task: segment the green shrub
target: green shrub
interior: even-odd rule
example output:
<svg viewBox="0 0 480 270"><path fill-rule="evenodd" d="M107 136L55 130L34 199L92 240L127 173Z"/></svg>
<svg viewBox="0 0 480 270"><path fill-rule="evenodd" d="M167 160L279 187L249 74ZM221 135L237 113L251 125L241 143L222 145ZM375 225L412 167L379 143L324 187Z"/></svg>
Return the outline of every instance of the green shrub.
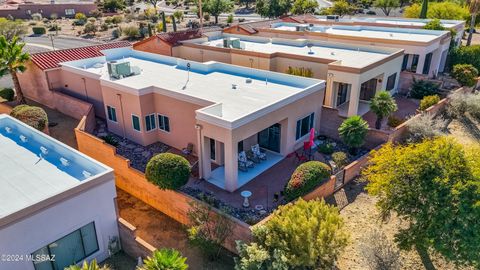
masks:
<svg viewBox="0 0 480 270"><path fill-rule="evenodd" d="M463 117L467 110L467 105L468 95L464 93L458 92L456 92L449 95L448 98L447 112L450 117L459 119L463 118Z"/></svg>
<svg viewBox="0 0 480 270"><path fill-rule="evenodd" d="M227 23L233 23L234 18L233 14L229 14L227 18Z"/></svg>
<svg viewBox="0 0 480 270"><path fill-rule="evenodd" d="M61 27L56 24L52 24L48 29L48 31L60 31L61 29Z"/></svg>
<svg viewBox="0 0 480 270"><path fill-rule="evenodd" d="M102 25L101 23L100 30L103 31L107 31L109 28L108 24L104 23Z"/></svg>
<svg viewBox="0 0 480 270"><path fill-rule="evenodd" d="M161 153L151 158L146 167L146 171L145 173L147 180L157 185L162 189L168 189L175 190L183 186L188 182L189 176L191 171L189 162L183 157L175 154L169 153Z"/></svg>
<svg viewBox="0 0 480 270"><path fill-rule="evenodd" d="M471 87L475 86L478 76L479 76L478 71L473 65L469 64L458 64L453 66L452 74L454 78L458 81L460 85L464 86Z"/></svg>
<svg viewBox="0 0 480 270"><path fill-rule="evenodd" d="M161 248L163 249L153 251L152 257L148 257L144 260L144 264L136 269L139 270L158 270L162 269L175 270L184 270L188 268L188 266L185 262L186 258L181 255L179 251L173 249Z"/></svg>
<svg viewBox="0 0 480 270"><path fill-rule="evenodd" d="M48 117L46 113L42 108L34 106L24 105L19 105L14 107L10 114L13 117L17 119L38 130L43 131L48 124Z"/></svg>
<svg viewBox="0 0 480 270"><path fill-rule="evenodd" d="M333 153L334 149L333 145L331 143L325 142L327 143L320 144L318 147L318 152L322 153L323 154L329 155Z"/></svg>
<svg viewBox="0 0 480 270"><path fill-rule="evenodd" d="M109 135L105 136L99 138L103 139L106 143L116 147L119 144L115 137L112 136L112 135Z"/></svg>
<svg viewBox="0 0 480 270"><path fill-rule="evenodd" d="M314 188L326 180L330 175L330 167L322 162L316 161L310 161L305 163L304 163L297 167L286 186L285 191L285 196L288 201L293 200L308 193Z"/></svg>
<svg viewBox="0 0 480 270"><path fill-rule="evenodd" d="M107 266L104 266L100 267L95 259L89 263L85 260L82 265L83 266L72 265L64 269L65 270L111 270L111 268Z"/></svg>
<svg viewBox="0 0 480 270"><path fill-rule="evenodd" d="M122 33L130 39L134 39L140 37L140 31L138 27L134 25L129 25L122 28Z"/></svg>
<svg viewBox="0 0 480 270"><path fill-rule="evenodd" d="M113 23L113 17L106 17L104 20L104 21L106 24L110 24Z"/></svg>
<svg viewBox="0 0 480 270"><path fill-rule="evenodd" d="M32 20L37 21L41 21L42 19L42 15L39 13L33 13L31 16Z"/></svg>
<svg viewBox="0 0 480 270"><path fill-rule="evenodd" d="M1 90L0 91L0 97L8 101L13 101L15 93L13 89L11 88L5 88Z"/></svg>
<svg viewBox="0 0 480 270"><path fill-rule="evenodd" d="M86 24L86 20L74 20L73 25L80 26L82 26Z"/></svg>
<svg viewBox="0 0 480 270"><path fill-rule="evenodd" d="M113 24L118 24L122 22L123 22L124 18L120 15L115 15L117 16L113 16L112 21Z"/></svg>
<svg viewBox="0 0 480 270"><path fill-rule="evenodd" d="M443 135L445 135L443 131L448 123L441 116L435 117L434 115L427 113L423 113L423 114L416 116L412 119L407 122L408 132L409 130L409 136L408 141L414 143L423 141L424 139L428 139Z"/></svg>
<svg viewBox="0 0 480 270"><path fill-rule="evenodd" d="M474 66L477 70L480 70L480 45L473 45L471 46L462 46L453 50L452 51L450 55L450 67L452 67L458 64L470 64Z"/></svg>
<svg viewBox="0 0 480 270"><path fill-rule="evenodd" d="M338 168L342 168L343 166L347 165L349 160L347 154L344 152L336 152L332 154L332 160L334 161Z"/></svg>
<svg viewBox="0 0 480 270"><path fill-rule="evenodd" d="M87 20L87 16L85 14L81 13L76 13L74 18L77 20L81 20L85 21Z"/></svg>
<svg viewBox="0 0 480 270"><path fill-rule="evenodd" d="M393 128L394 128L405 122L405 119L399 118L393 115L390 115L387 120L387 125Z"/></svg>
<svg viewBox="0 0 480 270"><path fill-rule="evenodd" d="M37 35L41 35L46 34L46 28L44 27L32 27L32 29L33 33Z"/></svg>
<svg viewBox="0 0 480 270"><path fill-rule="evenodd" d="M119 38L121 36L122 32L120 28L117 28L113 30L112 33L112 37L115 38Z"/></svg>
<svg viewBox="0 0 480 270"><path fill-rule="evenodd" d="M474 117L479 121L480 121L480 94L476 93L478 94L469 94L467 101L467 111Z"/></svg>
<svg viewBox="0 0 480 270"><path fill-rule="evenodd" d="M85 24L83 32L86 34L91 34L95 35L95 34L98 30L98 28L96 24L89 22Z"/></svg>
<svg viewBox="0 0 480 270"><path fill-rule="evenodd" d="M430 81L426 80L418 80L414 78L413 81L410 91L410 96L413 98L418 99L422 99L423 97L437 94L439 89L439 85Z"/></svg>
<svg viewBox="0 0 480 270"><path fill-rule="evenodd" d="M293 67L289 66L286 73L292 75L300 76L305 77L309 77L309 78L313 77L313 73L311 69L310 68L306 68L302 67L301 68L295 67L291 68Z"/></svg>
<svg viewBox="0 0 480 270"><path fill-rule="evenodd" d="M421 101L420 102L419 108L421 111L425 111L428 108L436 104L440 101L440 97L437 95L429 95L431 96L427 96L423 97Z"/></svg>

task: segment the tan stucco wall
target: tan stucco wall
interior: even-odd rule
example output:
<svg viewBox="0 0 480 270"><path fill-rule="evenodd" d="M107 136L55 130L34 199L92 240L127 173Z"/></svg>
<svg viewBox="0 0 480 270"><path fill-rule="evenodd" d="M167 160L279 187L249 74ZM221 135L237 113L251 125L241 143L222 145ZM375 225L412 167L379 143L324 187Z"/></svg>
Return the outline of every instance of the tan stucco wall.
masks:
<svg viewBox="0 0 480 270"><path fill-rule="evenodd" d="M104 113L107 105L116 108L117 122L107 121L108 129L122 137L124 130L126 137L142 145L148 145L160 141L178 149L186 147L188 143L192 143L196 146L195 115L195 111L202 106L182 101L156 93L150 93L142 96L138 96L103 85L102 88L103 97L105 104ZM169 117L170 132L166 132L158 129L158 113ZM145 116L152 114L155 113L156 129L147 132L145 125ZM132 114L138 116L140 120L141 131L139 132L133 129ZM125 126L123 130L123 122Z"/></svg>
<svg viewBox="0 0 480 270"><path fill-rule="evenodd" d="M22 73L18 73L19 82L25 97L29 98L50 107L53 107L52 92L47 82L47 78L44 72L39 68L33 62L29 61L26 66L27 67L26 71ZM49 78L58 77L54 75L59 71L49 71Z"/></svg>

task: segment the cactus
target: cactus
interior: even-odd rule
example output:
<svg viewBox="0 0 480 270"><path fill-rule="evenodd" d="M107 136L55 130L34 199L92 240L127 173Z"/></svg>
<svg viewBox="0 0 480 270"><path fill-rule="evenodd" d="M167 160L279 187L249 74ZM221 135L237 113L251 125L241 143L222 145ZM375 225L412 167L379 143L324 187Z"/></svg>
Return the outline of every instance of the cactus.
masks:
<svg viewBox="0 0 480 270"><path fill-rule="evenodd" d="M147 27L148 29L148 33L149 37L153 36L152 26L149 22Z"/></svg>
<svg viewBox="0 0 480 270"><path fill-rule="evenodd" d="M171 17L172 21L173 31L176 32L177 31L176 22L176 20L174 16L172 14Z"/></svg>
<svg viewBox="0 0 480 270"><path fill-rule="evenodd" d="M167 28L166 17L164 12L161 13L162 18L162 22L163 32L167 32Z"/></svg>

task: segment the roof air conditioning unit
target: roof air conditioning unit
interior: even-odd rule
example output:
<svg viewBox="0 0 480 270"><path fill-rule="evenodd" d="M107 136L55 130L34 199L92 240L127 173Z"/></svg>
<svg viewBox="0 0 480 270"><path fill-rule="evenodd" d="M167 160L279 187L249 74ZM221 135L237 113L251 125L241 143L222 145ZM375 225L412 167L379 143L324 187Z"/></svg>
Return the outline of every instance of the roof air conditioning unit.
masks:
<svg viewBox="0 0 480 270"><path fill-rule="evenodd" d="M327 15L326 17L327 21L339 21L340 16L338 15Z"/></svg>
<svg viewBox="0 0 480 270"><path fill-rule="evenodd" d="M110 61L112 62L108 62L107 67L108 65L108 70L110 77L117 78L115 79L120 79L124 77L130 76L132 73L131 67L129 62L122 62Z"/></svg>
<svg viewBox="0 0 480 270"><path fill-rule="evenodd" d="M297 25L296 27L296 31L306 31L308 27L307 25Z"/></svg>

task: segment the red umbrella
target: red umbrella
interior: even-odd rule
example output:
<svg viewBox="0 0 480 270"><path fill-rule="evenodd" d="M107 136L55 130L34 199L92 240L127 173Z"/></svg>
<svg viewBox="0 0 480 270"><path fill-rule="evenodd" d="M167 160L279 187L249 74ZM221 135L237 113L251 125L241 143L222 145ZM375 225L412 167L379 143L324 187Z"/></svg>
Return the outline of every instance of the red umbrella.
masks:
<svg viewBox="0 0 480 270"><path fill-rule="evenodd" d="M309 141L309 145L311 148L314 144L315 132L314 128L311 128L310 132Z"/></svg>

